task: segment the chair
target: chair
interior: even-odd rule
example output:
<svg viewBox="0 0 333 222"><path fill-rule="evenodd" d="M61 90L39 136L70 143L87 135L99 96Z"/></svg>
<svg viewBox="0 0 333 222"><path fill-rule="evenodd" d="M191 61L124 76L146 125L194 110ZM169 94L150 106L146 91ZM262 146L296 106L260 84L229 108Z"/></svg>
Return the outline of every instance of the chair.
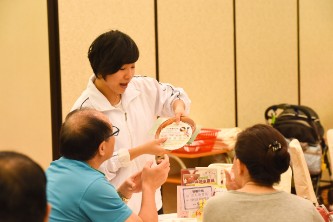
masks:
<svg viewBox="0 0 333 222"><path fill-rule="evenodd" d="M274 188L278 190L282 190L288 193L291 193L292 176L292 170L290 166L287 171L282 174L281 175L281 179L279 184L274 185Z"/></svg>
<svg viewBox="0 0 333 222"><path fill-rule="evenodd" d="M305 160L304 154L300 144L298 140L297 139L293 139L289 144L289 150L291 158L291 163L293 172L294 182L295 187L297 195L302 197L311 201L317 206L319 205L318 202L313 186L307 164Z"/></svg>
<svg viewBox="0 0 333 222"><path fill-rule="evenodd" d="M329 186L329 192L326 194L328 195L327 198L328 198L329 210L333 211L333 190L332 192L333 184L333 129L329 129L327 132L327 143L330 160L327 164L331 165L329 166L330 172L329 172L331 179L330 177Z"/></svg>
<svg viewBox="0 0 333 222"><path fill-rule="evenodd" d="M332 165L333 157L333 129L329 129L327 132L327 142L329 155L330 159L330 163L331 163L329 167L330 167L331 171L330 170L331 174L331 176L330 174L332 181L333 179L333 163Z"/></svg>

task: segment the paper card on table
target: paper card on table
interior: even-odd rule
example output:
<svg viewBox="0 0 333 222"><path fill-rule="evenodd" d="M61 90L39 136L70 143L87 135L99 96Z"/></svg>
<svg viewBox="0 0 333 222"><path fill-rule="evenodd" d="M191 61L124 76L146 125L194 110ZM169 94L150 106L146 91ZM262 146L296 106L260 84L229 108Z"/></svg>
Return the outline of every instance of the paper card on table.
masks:
<svg viewBox="0 0 333 222"><path fill-rule="evenodd" d="M188 168L186 169L181 169L181 185L185 186L194 185L195 181L199 178L199 174L196 174L196 172L195 168Z"/></svg>
<svg viewBox="0 0 333 222"><path fill-rule="evenodd" d="M216 185L217 183L217 170L216 168L200 167L196 167L195 170L196 170L195 173L198 174L199 174L199 178L197 179L196 184L209 184Z"/></svg>
<svg viewBox="0 0 333 222"><path fill-rule="evenodd" d="M201 216L204 203L211 197L213 196L213 187L211 186L177 186L177 216L181 218L193 218Z"/></svg>
<svg viewBox="0 0 333 222"><path fill-rule="evenodd" d="M218 176L217 173L217 169L213 168L203 167L195 167L197 168L193 168L181 169L181 185L186 186L208 185L217 185L217 180Z"/></svg>
<svg viewBox="0 0 333 222"><path fill-rule="evenodd" d="M208 166L208 168L213 168L217 169L217 184L223 186L225 186L226 179L225 178L225 174L224 170L226 170L230 172L233 164L225 163L213 163Z"/></svg>

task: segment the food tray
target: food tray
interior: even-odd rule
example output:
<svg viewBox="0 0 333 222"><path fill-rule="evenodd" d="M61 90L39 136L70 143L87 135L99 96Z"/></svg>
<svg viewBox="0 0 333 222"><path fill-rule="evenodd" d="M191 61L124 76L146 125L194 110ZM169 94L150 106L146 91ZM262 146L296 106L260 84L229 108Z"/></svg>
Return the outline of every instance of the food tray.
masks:
<svg viewBox="0 0 333 222"><path fill-rule="evenodd" d="M206 139L211 140L213 140L211 139L216 140L217 135L220 130L218 129L212 129L206 128L202 128L197 136L195 140L206 140Z"/></svg>
<svg viewBox="0 0 333 222"><path fill-rule="evenodd" d="M217 135L220 130L216 129L214 129L202 128L194 141L190 144L188 144L179 149L171 151L177 153L195 153L208 152L212 150L214 146L216 139Z"/></svg>

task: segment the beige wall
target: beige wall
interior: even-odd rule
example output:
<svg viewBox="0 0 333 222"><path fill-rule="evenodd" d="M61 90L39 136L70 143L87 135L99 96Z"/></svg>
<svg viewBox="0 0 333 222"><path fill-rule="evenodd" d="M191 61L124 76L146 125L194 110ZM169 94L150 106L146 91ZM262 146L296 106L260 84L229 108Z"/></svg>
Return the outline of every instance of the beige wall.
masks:
<svg viewBox="0 0 333 222"><path fill-rule="evenodd" d="M235 0L235 11L236 53L234 48L233 0L169 0L158 2L157 12L158 18L159 59L160 81L167 82L183 87L192 99L191 117L200 125L206 127L232 127L236 125L236 116L238 126L243 128L258 122L265 122L264 115L265 109L273 104L286 103L297 104L300 95L302 104L310 106L318 113L326 129L333 128L333 100L326 95L332 94L333 71L332 28L332 1L300 0L300 64L301 94L298 94L297 0ZM138 74L155 76L154 26L153 1L102 1L97 5L88 0L79 4L74 0L61 0L60 5L60 22L64 115L85 87L91 71L86 56L86 51L92 39L102 32L112 28L117 28L129 34L137 42L142 53L138 63ZM236 75L234 69L236 61Z"/></svg>
<svg viewBox="0 0 333 222"><path fill-rule="evenodd" d="M228 0L199 0L195 1L189 0L171 0L167 1L159 1L158 8L158 25L159 41L160 81L164 82L168 82L184 88L192 100L191 114L190 115L198 124L204 127L233 127L235 123L234 66L232 1Z"/></svg>
<svg viewBox="0 0 333 222"><path fill-rule="evenodd" d="M233 0L186 0L180 1L158 1L158 17L160 80L184 87L193 101L191 116L198 124L208 127L234 127L236 115L241 128L257 122L264 122L264 110L272 104L286 102L296 104L300 95L302 105L308 105L318 112L325 129L333 128L333 86L333 30L333 4L331 0L300 0L300 54L301 92L298 96L297 77L297 0L256 0L250 1L236 0L236 53L234 49L234 41ZM45 167L51 161L51 128L46 1L1 0L0 5L0 22L2 30L0 36L2 73L0 106L1 110L0 141L0 149L15 149L29 154ZM119 29L131 35L139 46L141 54L137 67L137 73L155 77L154 1L116 0L102 0L98 1L84 0L59 0L60 37L63 104L63 115L67 114L74 101L85 87L91 72L87 57L87 51L90 43L97 35L110 29ZM234 76L234 55L236 55L237 75ZM238 89L235 94L235 83Z"/></svg>
<svg viewBox="0 0 333 222"><path fill-rule="evenodd" d="M333 0L322 0L318 1L314 0L302 0L300 3L300 48L301 52L300 59L301 81L301 103L306 104L314 108L320 117L326 131L330 128L333 128L333 40Z"/></svg>
<svg viewBox="0 0 333 222"><path fill-rule="evenodd" d="M59 0L59 25L60 39L62 91L63 97L63 118L69 112L73 104L87 84L89 76L93 74L87 56L88 49L93 40L99 35L112 29L118 29L130 35L136 42L140 50L140 58L136 65L137 73L148 76L155 76L155 63L154 16L154 8L153 1L121 0L99 0L97 5L96 1L88 0Z"/></svg>
<svg viewBox="0 0 333 222"><path fill-rule="evenodd" d="M1 48L0 59L1 63L0 70L1 75L0 88L0 150L13 150L27 154L39 163L45 168L48 166L52 158L51 135L50 91L49 82L49 66L46 1L39 0L32 1L0 0L0 50Z"/></svg>
<svg viewBox="0 0 333 222"><path fill-rule="evenodd" d="M238 119L238 125L242 128L260 122L265 123L264 112L270 105L282 103L298 104L297 83L297 18L296 1L284 0L255 0L251 1L243 0L237 0L236 2L237 66Z"/></svg>

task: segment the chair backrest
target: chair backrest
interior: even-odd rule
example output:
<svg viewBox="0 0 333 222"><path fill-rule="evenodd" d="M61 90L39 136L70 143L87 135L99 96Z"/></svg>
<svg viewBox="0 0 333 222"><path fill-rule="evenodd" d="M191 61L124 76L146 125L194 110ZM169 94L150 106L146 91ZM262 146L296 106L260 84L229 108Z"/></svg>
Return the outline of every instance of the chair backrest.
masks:
<svg viewBox="0 0 333 222"><path fill-rule="evenodd" d="M297 139L293 139L289 144L289 150L291 157L291 163L293 171L294 181L296 192L297 195L302 197L311 201L317 206L318 206L318 202L315 193L311 179L307 164L305 160L304 154L300 144L298 140Z"/></svg>
<svg viewBox="0 0 333 222"><path fill-rule="evenodd" d="M286 192L291 193L292 174L292 170L290 166L287 171L282 174L281 175L281 179L279 184L274 185L274 188L278 190L282 190Z"/></svg>
<svg viewBox="0 0 333 222"><path fill-rule="evenodd" d="M329 129L327 132L327 142L328 150L330 158L331 164L330 162L330 167L332 174L331 176L333 180L333 129Z"/></svg>

